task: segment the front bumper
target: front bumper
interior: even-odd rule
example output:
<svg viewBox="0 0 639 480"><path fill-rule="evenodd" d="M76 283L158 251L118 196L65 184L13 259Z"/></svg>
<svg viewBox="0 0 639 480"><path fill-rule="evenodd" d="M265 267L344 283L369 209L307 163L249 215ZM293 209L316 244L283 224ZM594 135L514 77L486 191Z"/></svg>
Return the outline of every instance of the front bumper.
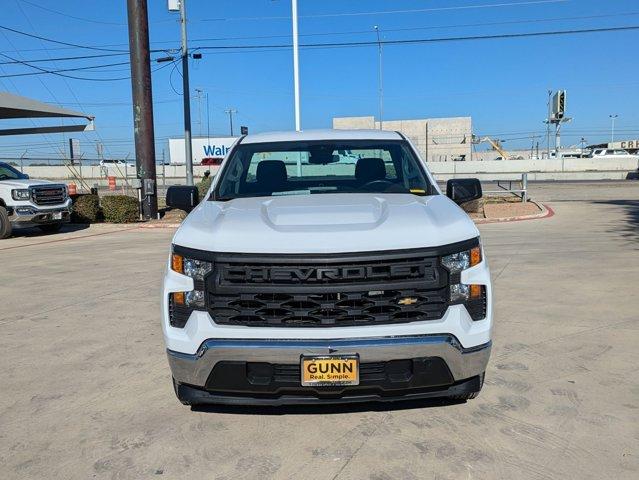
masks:
<svg viewBox="0 0 639 480"><path fill-rule="evenodd" d="M69 198L64 204L48 208L37 207L30 203L23 205L16 205L12 207L12 213L9 218L12 225L16 227L29 227L57 223L69 223L71 214L71 201Z"/></svg>
<svg viewBox="0 0 639 480"><path fill-rule="evenodd" d="M211 339L204 342L195 354L188 354L167 350L169 361L173 376L185 393L192 397L198 403L270 404L361 401L402 399L457 395L477 387L478 380L486 369L491 349L491 342L471 348L464 348L452 334L442 334L354 339L316 340L245 340ZM263 381L252 391L216 391L211 389L211 385L215 385L215 367L219 364L272 364L294 366L299 364L301 355L358 354L362 365L378 362L418 359L427 362L437 359L449 373L448 380L434 385L428 384L428 378L419 386L428 388L415 389L416 383L407 380L390 386L390 391L375 392L373 387L386 385L387 379L367 383L368 390L343 388L326 395L320 390L288 384L288 388L265 390Z"/></svg>

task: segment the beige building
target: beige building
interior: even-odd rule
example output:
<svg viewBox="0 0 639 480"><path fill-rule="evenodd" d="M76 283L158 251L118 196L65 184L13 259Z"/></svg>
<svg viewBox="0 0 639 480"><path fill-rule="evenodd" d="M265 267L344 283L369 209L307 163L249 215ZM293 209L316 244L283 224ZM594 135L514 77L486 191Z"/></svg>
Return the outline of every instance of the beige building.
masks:
<svg viewBox="0 0 639 480"><path fill-rule="evenodd" d="M471 160L471 150L472 124L471 117L453 117L451 118L442 118L407 120L384 121L382 127L385 130L399 131L409 139L427 161L452 161L456 159ZM379 124L372 115L362 117L343 117L333 118L333 129L379 129Z"/></svg>

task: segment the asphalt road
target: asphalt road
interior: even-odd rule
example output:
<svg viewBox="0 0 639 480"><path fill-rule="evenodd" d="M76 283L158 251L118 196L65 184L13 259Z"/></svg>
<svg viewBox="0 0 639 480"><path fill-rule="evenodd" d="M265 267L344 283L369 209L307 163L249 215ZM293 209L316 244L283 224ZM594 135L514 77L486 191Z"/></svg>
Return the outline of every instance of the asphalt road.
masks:
<svg viewBox="0 0 639 480"><path fill-rule="evenodd" d="M616 184L531 186L532 196L548 201L557 214L547 219L481 226L495 282L496 322L493 353L484 389L477 400L453 405L437 402L339 407L270 409L224 408L193 411L179 404L173 394L159 326L159 286L172 231L100 226L46 237L29 231L0 244L0 479L139 479L143 478L278 479L570 479L639 479L639 295L639 182Z"/></svg>

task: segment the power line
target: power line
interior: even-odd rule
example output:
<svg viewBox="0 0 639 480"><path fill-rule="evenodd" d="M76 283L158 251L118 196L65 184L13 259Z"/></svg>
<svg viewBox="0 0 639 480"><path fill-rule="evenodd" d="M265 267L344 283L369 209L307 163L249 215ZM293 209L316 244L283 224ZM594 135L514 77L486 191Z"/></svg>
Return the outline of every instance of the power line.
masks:
<svg viewBox="0 0 639 480"><path fill-rule="evenodd" d="M33 34L31 34L18 30L8 27L0 25L0 29L21 35L57 44L59 44L76 48L94 50L112 52L119 52L128 53L128 50L114 49L110 49L98 47L95 47L66 42L61 41Z"/></svg>
<svg viewBox="0 0 639 480"><path fill-rule="evenodd" d="M8 74L0 76L0 78L20 77L37 75L48 74L55 74L63 72L69 72L80 71L103 68L115 66L129 65L129 62L122 62L107 64L89 66L72 68L61 69L51 70L41 69L37 67L21 61L15 61L15 63L23 64L30 67L39 69L37 72L28 72L24 73ZM7 55L0 53L0 55L10 58L12 58Z"/></svg>
<svg viewBox="0 0 639 480"><path fill-rule="evenodd" d="M376 46L380 43L383 45L397 45L462 41L469 41L503 39L549 36L570 35L576 34L597 33L620 31L627 31L639 29L639 25L633 25L631 26L626 26L599 28L581 29L547 31L504 34L447 37L412 39L372 41L345 42L323 43L314 43L300 44L300 48L334 48L345 47ZM193 49L206 50L238 50L255 49L259 50L266 49L278 49L291 48L293 44L252 45L199 46Z"/></svg>
<svg viewBox="0 0 639 480"><path fill-rule="evenodd" d="M299 18L315 18L346 17L395 14L418 13L440 11L463 10L474 9L508 7L525 6L542 4L565 3L571 0L532 0L528 1L509 3L483 4L477 5L467 5L443 7L436 7L416 9L391 10L356 12L331 13L325 14L316 14L300 15ZM207 22L245 20L290 20L290 16L263 16L259 17L238 17L201 19L200 21Z"/></svg>
<svg viewBox="0 0 639 480"><path fill-rule="evenodd" d="M58 15L77 20L91 23L107 25L116 26L123 26L127 24L125 23L109 22L91 19L85 18L63 13L40 5L26 0L18 0L20 2L42 10Z"/></svg>
<svg viewBox="0 0 639 480"><path fill-rule="evenodd" d="M385 29L385 32L400 32L417 31L450 28L461 28L504 25L529 24L562 21L600 19L607 18L637 16L639 12L624 12L626 13L564 17L557 17L541 19L530 19L506 21L458 24L436 25L421 27L416 27L389 29ZM129 44L110 44L93 46L87 45L74 46L66 48L81 48L120 53L108 53L102 54L26 60L31 63L78 60L123 55L129 55L127 50L112 49L107 47L127 46ZM240 40L261 40L279 38L290 38L286 35L275 35L243 36L193 39L192 42L198 42ZM371 34L369 30L356 30L352 31L315 32L300 34L301 37ZM151 53L167 52L172 49L151 49ZM11 31L29 36L32 35L7 27L0 26ZM173 43L175 41L157 41L152 44ZM23 49L20 51L40 51L44 49ZM53 39L48 39L49 41L67 44ZM17 62L2 62L1 64L11 64ZM52 50L65 50L61 48ZM260 49L260 44L255 47Z"/></svg>
<svg viewBox="0 0 639 480"><path fill-rule="evenodd" d="M0 78L5 78L49 74L78 80L97 81L113 81L130 79L130 76L113 78L97 78L79 77L65 74L60 72L69 72L78 71L115 66L128 65L130 62L120 62L116 63L74 68L53 70L48 70L17 59L1 52L0 55L15 62L38 70L37 72L29 72L25 73L0 75ZM168 62L152 71L155 72L160 70L175 63L176 62Z"/></svg>
<svg viewBox="0 0 639 480"><path fill-rule="evenodd" d="M449 28L457 28L527 24L563 21L600 19L607 18L637 16L639 12L629 12L625 13L564 17L558 17L539 19L531 19L474 23L438 25L433 25L424 27L390 28L385 28L383 32L400 32L430 30ZM278 38L289 38L290 34L278 35L243 36L193 39L192 42L243 40L260 40ZM298 35L301 37L326 36L371 34L371 29L365 30L320 32L302 33ZM164 43L170 43L170 41L163 42L154 42L155 44Z"/></svg>
<svg viewBox="0 0 639 480"><path fill-rule="evenodd" d="M29 59L23 61L30 63L34 63L55 62L60 61L81 60L90 59L111 57L118 56L126 56L130 54L127 51L126 53L122 52L122 53L97 54L93 55L72 56L52 58L52 57L47 58ZM0 62L0 65L4 65L19 64L23 62L19 61L8 61L6 62Z"/></svg>

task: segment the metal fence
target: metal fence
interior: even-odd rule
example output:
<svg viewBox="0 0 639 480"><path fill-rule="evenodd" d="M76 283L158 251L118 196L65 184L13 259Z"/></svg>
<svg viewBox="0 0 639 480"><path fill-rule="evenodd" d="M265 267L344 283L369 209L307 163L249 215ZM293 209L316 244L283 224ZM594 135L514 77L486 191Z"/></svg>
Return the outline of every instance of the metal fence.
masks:
<svg viewBox="0 0 639 480"><path fill-rule="evenodd" d="M488 194L510 194L519 197L523 203L528 202L528 194L527 190L528 182L528 173L521 173L521 179L513 180L498 180L495 182L491 182L497 185L497 190L484 190L483 193Z"/></svg>

